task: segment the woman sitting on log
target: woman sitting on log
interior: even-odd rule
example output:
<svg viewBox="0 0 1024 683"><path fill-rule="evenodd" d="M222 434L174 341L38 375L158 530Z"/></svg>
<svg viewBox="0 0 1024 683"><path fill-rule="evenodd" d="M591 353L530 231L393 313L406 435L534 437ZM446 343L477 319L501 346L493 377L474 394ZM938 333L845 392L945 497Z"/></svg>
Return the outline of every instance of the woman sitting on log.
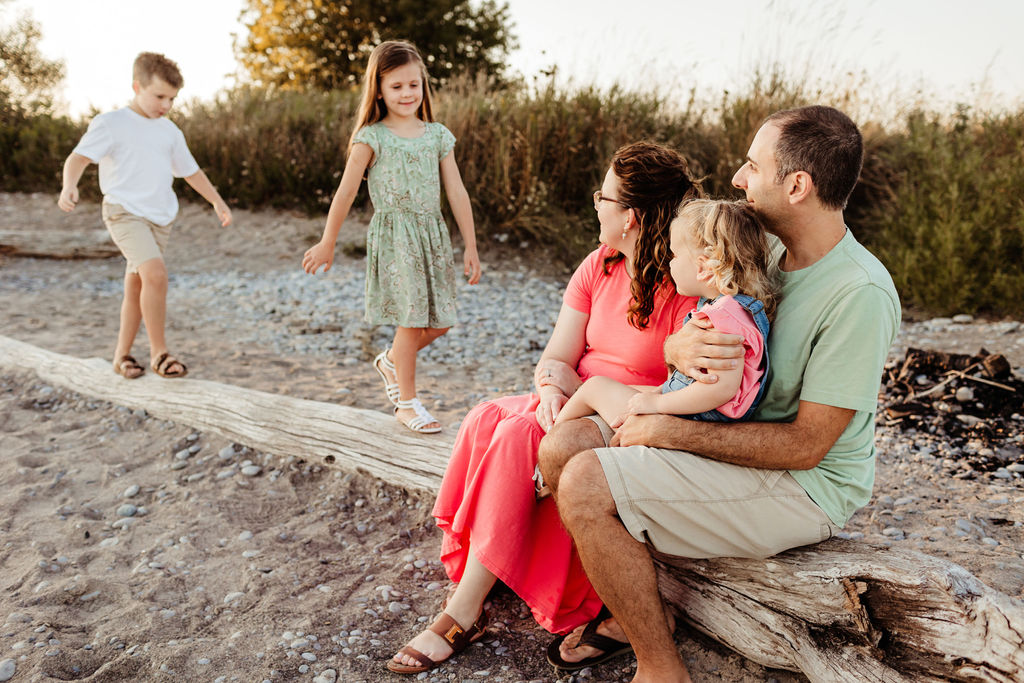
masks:
<svg viewBox="0 0 1024 683"><path fill-rule="evenodd" d="M470 411L462 423L433 513L444 534L440 556L453 585L436 621L401 649L387 664L392 672L411 674L432 669L482 636L487 620L482 605L498 579L526 601L539 625L552 632L565 633L595 617L603 606L584 573L552 499L540 496L534 482L538 445L566 401L587 378L600 374L628 384L657 385L667 378L662 347L666 337L678 329L697 299L677 295L670 276L669 226L682 202L703 194L690 175L686 160L673 150L649 143L633 143L617 150L600 189L592 195L600 226L600 246L583 261L569 282L555 327L533 375L537 392L485 402Z"/></svg>

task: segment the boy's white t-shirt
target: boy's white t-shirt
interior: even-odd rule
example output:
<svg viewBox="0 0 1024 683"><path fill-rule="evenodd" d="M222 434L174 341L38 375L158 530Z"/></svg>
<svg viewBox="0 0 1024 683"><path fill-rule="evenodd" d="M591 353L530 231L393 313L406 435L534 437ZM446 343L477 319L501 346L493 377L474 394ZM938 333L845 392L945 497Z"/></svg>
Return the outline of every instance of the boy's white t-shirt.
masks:
<svg viewBox="0 0 1024 683"><path fill-rule="evenodd" d="M168 225L178 212L178 201L172 187L173 178L189 176L201 170L188 148L183 134L174 123L163 117L154 119L138 114L130 106L96 116L73 151L99 164L99 184L106 201L121 205L128 211L159 225Z"/></svg>

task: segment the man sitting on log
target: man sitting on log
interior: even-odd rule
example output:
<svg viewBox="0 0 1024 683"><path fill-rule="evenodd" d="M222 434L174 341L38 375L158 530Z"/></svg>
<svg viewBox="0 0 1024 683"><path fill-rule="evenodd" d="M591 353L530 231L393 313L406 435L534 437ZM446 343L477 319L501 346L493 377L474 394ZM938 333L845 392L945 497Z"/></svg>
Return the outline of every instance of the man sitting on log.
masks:
<svg viewBox="0 0 1024 683"><path fill-rule="evenodd" d="M769 386L752 421L733 423L702 422L664 415L630 415L615 433L596 416L562 424L551 431L541 444L539 464L594 587L611 612L554 643L547 656L556 667L571 670L598 663L628 639L637 657L636 681L689 681L659 595L654 565L647 548L682 557L766 557L794 547L826 540L870 499L874 478L874 419L882 368L899 327L901 309L894 285L885 267L856 240L844 223L843 210L859 176L863 158L861 132L845 114L829 107L813 106L779 112L767 118L754 137L746 161L732 179L764 220L781 273L782 297L769 340ZM701 382L716 382L714 371L733 367L742 353L738 338L716 332L693 320L666 343L666 359Z"/></svg>

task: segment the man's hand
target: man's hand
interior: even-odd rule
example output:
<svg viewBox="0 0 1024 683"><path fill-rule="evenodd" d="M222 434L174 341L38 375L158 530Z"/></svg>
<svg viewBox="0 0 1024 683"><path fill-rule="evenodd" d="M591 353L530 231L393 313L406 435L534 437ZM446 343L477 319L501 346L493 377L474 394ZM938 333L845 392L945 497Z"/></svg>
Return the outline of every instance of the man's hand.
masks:
<svg viewBox="0 0 1024 683"><path fill-rule="evenodd" d="M713 370L730 370L737 367L744 355L743 339L741 335L728 334L715 331L710 320L692 318L683 328L666 339L664 350L666 362L699 382L711 385L719 380Z"/></svg>
<svg viewBox="0 0 1024 683"><path fill-rule="evenodd" d="M627 415L619 426L611 425L617 429L610 442L611 447L642 445L660 448L673 448L678 442L678 436L672 438L691 421L671 415L655 414L645 414L641 415Z"/></svg>

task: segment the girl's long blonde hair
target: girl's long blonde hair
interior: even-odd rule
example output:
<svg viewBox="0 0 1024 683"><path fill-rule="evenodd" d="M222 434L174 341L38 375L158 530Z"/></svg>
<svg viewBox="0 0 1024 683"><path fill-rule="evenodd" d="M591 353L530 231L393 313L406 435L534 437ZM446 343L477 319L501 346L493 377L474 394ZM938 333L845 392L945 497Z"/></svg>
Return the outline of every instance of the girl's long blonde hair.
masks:
<svg viewBox="0 0 1024 683"><path fill-rule="evenodd" d="M418 63L421 74L423 98L417 112L417 118L428 123L433 121L428 74L423 60L415 46L406 41L385 41L376 46L371 53L364 76L362 94L356 121L350 136L348 147L350 151L355 135L364 127L384 119L388 112L381 96L381 78L390 71L410 63Z"/></svg>
<svg viewBox="0 0 1024 683"><path fill-rule="evenodd" d="M713 286L723 294L733 295L741 293L762 301L767 317L773 318L779 296L778 269L771 260L769 245L763 224L751 206L745 201L696 199L683 203L677 214L681 228L688 229L698 252L706 258L706 266L713 274Z"/></svg>

